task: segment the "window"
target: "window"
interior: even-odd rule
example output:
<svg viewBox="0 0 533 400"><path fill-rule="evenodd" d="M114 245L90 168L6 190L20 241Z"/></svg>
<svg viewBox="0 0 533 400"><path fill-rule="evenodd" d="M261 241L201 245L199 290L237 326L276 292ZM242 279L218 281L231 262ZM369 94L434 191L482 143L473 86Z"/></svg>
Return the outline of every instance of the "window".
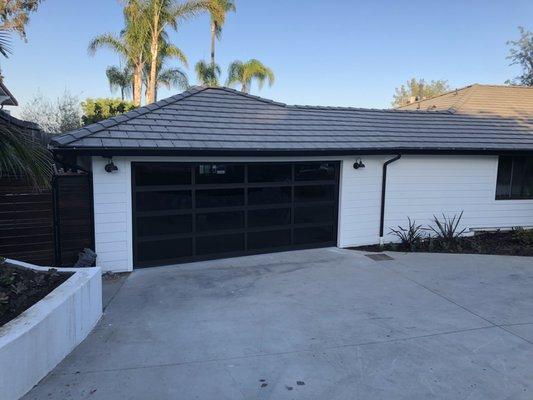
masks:
<svg viewBox="0 0 533 400"><path fill-rule="evenodd" d="M244 183L244 166L236 164L201 164L197 166L196 175L196 184L214 184L237 183Z"/></svg>
<svg viewBox="0 0 533 400"><path fill-rule="evenodd" d="M533 157L515 156L516 157L506 156L501 156L499 159L496 192L496 200L515 199L533 199Z"/></svg>

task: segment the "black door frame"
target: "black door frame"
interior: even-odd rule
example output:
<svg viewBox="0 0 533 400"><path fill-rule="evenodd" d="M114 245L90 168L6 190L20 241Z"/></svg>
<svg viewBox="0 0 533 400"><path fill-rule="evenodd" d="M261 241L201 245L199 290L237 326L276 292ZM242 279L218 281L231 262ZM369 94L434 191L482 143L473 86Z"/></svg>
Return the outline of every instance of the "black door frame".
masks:
<svg viewBox="0 0 533 400"><path fill-rule="evenodd" d="M191 162L169 161L137 161L131 163L132 234L133 263L135 268L141 268L241 256L279 252L293 250L337 246L338 233L340 174L341 164L339 160L274 161L263 160L256 161L203 161ZM151 262L138 262L138 253L137 218L139 213L136 209L136 194L138 190L135 180L135 167L141 164L177 164L191 166L191 184L183 185L175 185L155 186L139 191L176 190L190 190L192 194L192 202L191 209L175 210L171 212L142 212L143 216L172 215L191 215L192 221L192 233L168 235L164 238L192 238L192 256L172 259L164 259ZM238 183L196 184L196 167L202 164L244 165L244 182ZM240 228L200 233L196 231L196 213L222 212L226 211L244 211L244 227ZM206 208L196 209L196 191L205 189L244 189L245 205ZM196 255L196 238L203 237L232 234L242 233L244 237L244 250L204 255ZM291 164L291 182L268 182L248 183L248 168L249 164ZM248 210L283 209L291 209L290 215L291 221L289 225L268 226L255 228L248 228ZM248 232L268 232L290 228L291 236L291 244L286 246L279 246L254 250L248 250ZM287 203L248 205L248 188L279 187L287 187L291 187L291 201ZM295 165L300 164L320 163L321 162L335 164L334 180L329 181L319 180L295 181ZM294 219L296 206L302 207L311 206L332 205L334 214L331 222L325 223L295 223ZM332 226L332 241L303 244L298 245L294 244L294 230L298 228ZM318 185L333 186L333 200L306 202L295 202L295 187Z"/></svg>

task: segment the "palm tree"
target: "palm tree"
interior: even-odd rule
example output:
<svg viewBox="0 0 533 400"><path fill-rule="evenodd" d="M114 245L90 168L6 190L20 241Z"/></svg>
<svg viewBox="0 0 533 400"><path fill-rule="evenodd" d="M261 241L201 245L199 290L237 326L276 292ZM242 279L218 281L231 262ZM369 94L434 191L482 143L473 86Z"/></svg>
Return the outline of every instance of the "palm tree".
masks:
<svg viewBox="0 0 533 400"><path fill-rule="evenodd" d="M150 61L150 67L147 82L146 100L148 104L154 101L157 84L158 71L157 73L159 48L162 37L165 33L165 29L168 25L175 30L177 30L179 22L192 17L202 12L207 10L218 17L221 12L210 1L204 0L191 0L179 4L174 0L147 0L145 11L146 21L149 27L149 48L148 52Z"/></svg>
<svg viewBox="0 0 533 400"><path fill-rule="evenodd" d="M228 77L226 85L228 86L232 86L236 84L241 84L241 91L245 93L249 93L252 81L256 79L260 90L267 79L270 87L274 83L275 77L273 71L258 60L256 59L252 59L246 62L238 61L231 63L228 69Z"/></svg>
<svg viewBox="0 0 533 400"><path fill-rule="evenodd" d="M109 83L111 91L120 90L121 98L124 102L125 96L129 96L131 92L132 86L133 75L131 67L128 65L122 69L115 66L111 66L106 69L106 73Z"/></svg>
<svg viewBox="0 0 533 400"><path fill-rule="evenodd" d="M0 177L12 175L18 176L23 175L33 186L45 188L49 187L50 183L52 162L48 152L40 143L33 141L27 137L25 132L12 125L0 124Z"/></svg>
<svg viewBox="0 0 533 400"><path fill-rule="evenodd" d="M124 13L125 27L118 36L114 34L108 33L98 36L91 41L88 48L89 54L93 55L99 48L107 48L116 52L124 59L126 63L132 66L133 70L133 101L136 106L141 106L142 82L142 77L146 61L146 46L148 34L144 9L141 0L129 0L124 9Z"/></svg>
<svg viewBox="0 0 533 400"><path fill-rule="evenodd" d="M216 65L215 58L215 45L216 39L220 40L223 26L225 22L227 12L235 12L236 8L234 0L209 0L211 5L209 10L211 18L211 63L213 66Z"/></svg>
<svg viewBox="0 0 533 400"><path fill-rule="evenodd" d="M173 87L178 87L183 90L186 90L189 86L187 76L180 68L174 67L165 68L167 61L174 58L181 62L186 68L188 64L187 59L181 50L168 42L165 34L160 42L156 68L157 70L156 83L153 101L157 101L157 91L159 87L163 86L170 90ZM147 72L145 75L147 81L149 75ZM149 102L148 97L148 89L147 92L147 103Z"/></svg>
<svg viewBox="0 0 533 400"><path fill-rule="evenodd" d="M199 83L206 86L218 86L218 78L221 72L220 68L217 64L207 63L202 60L195 65L195 69Z"/></svg>
<svg viewBox="0 0 533 400"><path fill-rule="evenodd" d="M0 124L0 177L8 175L13 175L18 176L23 175L33 186L45 188L49 187L51 175L51 159L46 149L38 143L29 139L24 132L15 126L4 124ZM0 30L0 54L7 58L8 54L11 52L9 35L4 30Z"/></svg>

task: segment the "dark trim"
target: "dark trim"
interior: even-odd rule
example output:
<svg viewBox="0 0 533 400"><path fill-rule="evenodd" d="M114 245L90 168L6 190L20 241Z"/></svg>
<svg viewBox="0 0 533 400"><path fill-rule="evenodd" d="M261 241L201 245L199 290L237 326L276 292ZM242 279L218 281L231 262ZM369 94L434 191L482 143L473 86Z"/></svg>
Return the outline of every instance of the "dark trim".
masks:
<svg viewBox="0 0 533 400"><path fill-rule="evenodd" d="M381 197L380 218L379 237L381 238L383 237L384 225L385 203L386 197L387 173L388 165L400 159L403 155L399 154L398 155L386 161L383 165L382 180Z"/></svg>
<svg viewBox="0 0 533 400"><path fill-rule="evenodd" d="M388 155L398 153L416 155L533 155L533 148L528 150L502 149L482 149L440 148L431 149L415 148L394 148L356 149L339 149L281 150L249 149L236 150L234 149L184 149L180 148L174 149L152 148L50 148L54 154L64 154L75 153L80 155L103 156L182 156L191 157L195 156L224 157L243 157L248 156L261 157L285 156L289 157L324 156L347 156L370 155Z"/></svg>

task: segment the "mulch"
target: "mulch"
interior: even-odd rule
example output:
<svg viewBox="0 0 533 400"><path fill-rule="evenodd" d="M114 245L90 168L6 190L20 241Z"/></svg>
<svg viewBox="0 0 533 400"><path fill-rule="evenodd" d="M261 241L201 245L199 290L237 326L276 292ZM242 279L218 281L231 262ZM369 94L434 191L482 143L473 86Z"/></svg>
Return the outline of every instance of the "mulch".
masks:
<svg viewBox="0 0 533 400"><path fill-rule="evenodd" d="M33 305L39 301L64 282L73 274L69 272L60 272L52 268L47 271L35 271L5 263L0 265L0 327L18 316Z"/></svg>

